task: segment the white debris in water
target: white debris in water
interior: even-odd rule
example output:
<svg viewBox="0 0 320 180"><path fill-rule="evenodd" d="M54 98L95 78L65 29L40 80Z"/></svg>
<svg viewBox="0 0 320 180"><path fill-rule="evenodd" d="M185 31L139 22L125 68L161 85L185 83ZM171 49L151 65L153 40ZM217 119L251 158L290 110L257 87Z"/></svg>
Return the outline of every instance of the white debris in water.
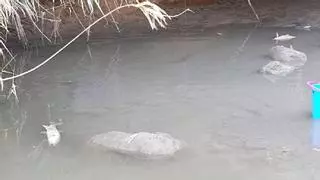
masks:
<svg viewBox="0 0 320 180"><path fill-rule="evenodd" d="M318 147L316 147L312 149L313 151L320 152L320 148Z"/></svg>
<svg viewBox="0 0 320 180"><path fill-rule="evenodd" d="M312 26L308 25L304 26L301 28L304 30L310 31Z"/></svg>
<svg viewBox="0 0 320 180"><path fill-rule="evenodd" d="M276 32L276 37L272 40L279 41L288 41L293 39L296 38L296 37L289 34L287 34L279 36L278 32L277 34Z"/></svg>
<svg viewBox="0 0 320 180"><path fill-rule="evenodd" d="M142 157L154 159L155 158L164 158L173 156L175 153L183 148L185 144L181 141L174 138L170 135L166 133L162 133L156 132L158 133L141 132L132 134L123 132L114 131L106 133L99 134L93 137L89 140L90 145L102 147L104 149L125 154Z"/></svg>
<svg viewBox="0 0 320 180"><path fill-rule="evenodd" d="M264 73L275 75L285 76L290 73L294 71L295 69L294 67L284 64L278 61L271 61L266 65L262 67L261 72Z"/></svg>
<svg viewBox="0 0 320 180"><path fill-rule="evenodd" d="M283 62L284 64L296 67L300 67L304 65L306 63L307 59L307 57L305 53L295 50L292 46L289 48L282 46L278 45L271 48L269 54L270 56L273 60Z"/></svg>
<svg viewBox="0 0 320 180"><path fill-rule="evenodd" d="M312 26L310 25L307 25L303 26L297 26L296 29L301 30L307 31L311 31Z"/></svg>
<svg viewBox="0 0 320 180"><path fill-rule="evenodd" d="M52 124L48 125L41 125L46 129L46 133L45 131L47 138L48 142L50 146L55 146L60 142L61 138L60 132L56 129L57 124Z"/></svg>

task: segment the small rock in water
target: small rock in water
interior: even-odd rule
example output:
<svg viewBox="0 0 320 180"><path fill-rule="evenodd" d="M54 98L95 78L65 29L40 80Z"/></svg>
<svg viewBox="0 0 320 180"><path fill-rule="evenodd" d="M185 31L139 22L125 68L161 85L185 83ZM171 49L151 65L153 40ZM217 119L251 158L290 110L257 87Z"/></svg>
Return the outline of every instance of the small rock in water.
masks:
<svg viewBox="0 0 320 180"><path fill-rule="evenodd" d="M261 72L264 73L275 75L285 76L290 73L294 71L295 69L294 67L284 64L278 61L271 61L266 65L262 67Z"/></svg>
<svg viewBox="0 0 320 180"><path fill-rule="evenodd" d="M141 157L150 158L150 159L171 157L177 152L182 149L186 145L182 141L175 139L168 134L164 133L158 133L160 132L155 133L141 132L132 134L123 132L114 131L106 133L100 134L93 137L89 140L90 145L102 147L102 149L108 150L120 153Z"/></svg>
<svg viewBox="0 0 320 180"><path fill-rule="evenodd" d="M283 46L277 45L279 46L275 46L270 49L270 53L269 53L271 58L276 61L279 61L287 65L298 67L302 66L306 63L307 59L307 57L305 53L295 50L292 48L288 48Z"/></svg>

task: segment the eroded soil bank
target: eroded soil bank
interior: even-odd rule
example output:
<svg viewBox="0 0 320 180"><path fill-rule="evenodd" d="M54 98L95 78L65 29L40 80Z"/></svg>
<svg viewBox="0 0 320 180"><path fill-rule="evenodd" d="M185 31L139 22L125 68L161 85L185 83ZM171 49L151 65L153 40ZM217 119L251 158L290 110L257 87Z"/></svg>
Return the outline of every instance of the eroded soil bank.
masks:
<svg viewBox="0 0 320 180"><path fill-rule="evenodd" d="M177 14L189 7L194 13L189 12L177 18L172 19L172 21L168 21L168 25L167 29L160 29L161 33L197 32L198 33L221 25L258 23L258 22L252 10L246 0L196 0L192 1L154 1L171 15ZM320 27L320 3L315 0L252 0L252 3L261 21L261 26L270 27L284 27L300 25L310 25L314 28ZM96 25L91 30L90 39L120 38L118 37L133 37L145 34L152 33L157 34L157 32L153 32L148 24L146 19L141 12L135 9L124 9L112 15L114 19L110 18L106 21L102 21ZM75 16L68 15L67 10L61 11L61 23L59 26L59 35L56 39L58 44L63 38L64 42L73 37L84 28L79 23ZM29 41L34 42L40 39L40 34L35 31L28 31ZM44 29L45 34L52 37L52 25L47 24ZM81 22L85 26L91 22L85 20ZM10 39L9 44L16 42L14 39ZM95 17L102 16L97 13ZM82 38L87 39L86 34ZM117 26L113 23L117 21ZM109 8L113 8L111 5Z"/></svg>

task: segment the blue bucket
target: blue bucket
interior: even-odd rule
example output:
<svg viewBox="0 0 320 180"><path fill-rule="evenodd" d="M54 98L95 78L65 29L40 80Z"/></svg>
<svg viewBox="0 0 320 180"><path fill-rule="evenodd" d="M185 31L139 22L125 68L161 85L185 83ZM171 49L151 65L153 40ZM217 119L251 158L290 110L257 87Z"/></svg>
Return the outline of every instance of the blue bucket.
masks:
<svg viewBox="0 0 320 180"><path fill-rule="evenodd" d="M312 90L312 118L315 120L320 120L320 82L310 81L307 83L308 85Z"/></svg>

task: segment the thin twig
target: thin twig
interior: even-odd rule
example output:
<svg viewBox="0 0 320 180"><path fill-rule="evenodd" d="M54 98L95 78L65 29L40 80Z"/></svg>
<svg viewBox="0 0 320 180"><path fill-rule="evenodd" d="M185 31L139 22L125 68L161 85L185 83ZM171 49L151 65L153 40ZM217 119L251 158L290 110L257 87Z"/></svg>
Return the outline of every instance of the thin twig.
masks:
<svg viewBox="0 0 320 180"><path fill-rule="evenodd" d="M247 1L255 16L258 21L261 22L259 17L254 8L251 2L251 0L247 0Z"/></svg>

